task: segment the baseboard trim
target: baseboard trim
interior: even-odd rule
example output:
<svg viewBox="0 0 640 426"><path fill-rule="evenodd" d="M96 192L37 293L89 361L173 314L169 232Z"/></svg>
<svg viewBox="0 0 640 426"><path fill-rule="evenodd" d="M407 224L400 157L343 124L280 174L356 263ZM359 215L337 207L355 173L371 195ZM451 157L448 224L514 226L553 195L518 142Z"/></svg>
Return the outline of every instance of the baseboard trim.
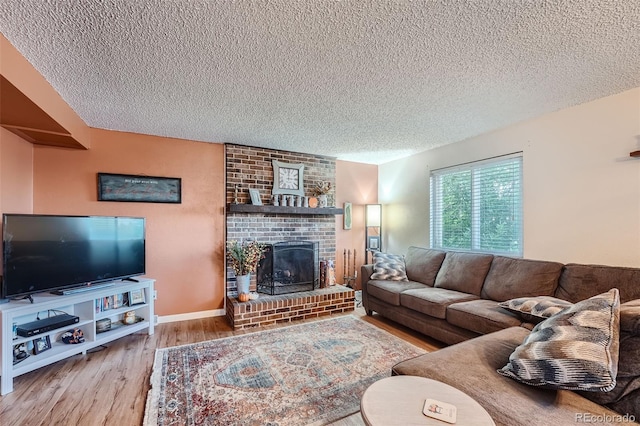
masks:
<svg viewBox="0 0 640 426"><path fill-rule="evenodd" d="M217 309L215 310L203 311L181 314L170 315L162 316L158 316L157 324L197 319L204 318L220 316L225 316L227 312L223 309Z"/></svg>

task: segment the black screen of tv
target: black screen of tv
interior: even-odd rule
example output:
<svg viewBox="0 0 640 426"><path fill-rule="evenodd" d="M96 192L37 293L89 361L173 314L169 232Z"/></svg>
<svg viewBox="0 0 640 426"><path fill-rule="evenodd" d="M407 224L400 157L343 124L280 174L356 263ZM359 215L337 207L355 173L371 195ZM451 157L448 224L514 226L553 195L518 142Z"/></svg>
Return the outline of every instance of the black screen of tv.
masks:
<svg viewBox="0 0 640 426"><path fill-rule="evenodd" d="M3 214L3 260L2 297L7 298L113 280L145 274L145 219L129 217L68 216Z"/></svg>

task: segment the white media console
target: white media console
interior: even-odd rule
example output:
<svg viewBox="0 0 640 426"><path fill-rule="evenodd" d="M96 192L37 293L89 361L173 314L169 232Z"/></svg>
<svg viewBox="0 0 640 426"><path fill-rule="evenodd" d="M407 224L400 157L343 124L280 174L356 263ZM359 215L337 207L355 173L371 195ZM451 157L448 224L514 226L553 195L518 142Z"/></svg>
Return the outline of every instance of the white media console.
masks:
<svg viewBox="0 0 640 426"><path fill-rule="evenodd" d="M0 374L0 394L5 395L13 391L13 378L77 354L85 354L88 350L147 328L149 336L154 333L154 279L138 278L138 282L130 281L117 281L110 286L62 296L45 293L33 294L33 304L28 300L13 300L0 306L0 330L2 342L0 356L1 369ZM19 326L36 320L38 316L42 319L57 313L65 313L79 317L80 322L28 337L20 337L15 334L14 325ZM14 346L32 348L34 339L48 338L51 347L36 354L29 349L29 356L14 365ZM67 344L62 342L61 337L65 332L77 328L83 331L85 342L76 344ZM129 311L135 311L136 322L129 325L123 324L124 314ZM109 323L109 319L112 325L111 329L98 333L96 323ZM123 299L119 296L126 294L127 305L119 306Z"/></svg>

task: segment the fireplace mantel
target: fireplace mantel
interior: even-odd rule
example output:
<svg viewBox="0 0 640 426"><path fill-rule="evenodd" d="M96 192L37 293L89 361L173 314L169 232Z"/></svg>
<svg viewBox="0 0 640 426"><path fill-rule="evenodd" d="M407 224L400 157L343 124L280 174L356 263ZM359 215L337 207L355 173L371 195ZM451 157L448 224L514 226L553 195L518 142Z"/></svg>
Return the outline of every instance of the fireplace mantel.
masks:
<svg viewBox="0 0 640 426"><path fill-rule="evenodd" d="M232 204L228 204L227 211L233 213L251 213L274 214L310 215L339 215L343 214L343 209L331 207L325 208L313 208L282 206L265 205L239 204Z"/></svg>

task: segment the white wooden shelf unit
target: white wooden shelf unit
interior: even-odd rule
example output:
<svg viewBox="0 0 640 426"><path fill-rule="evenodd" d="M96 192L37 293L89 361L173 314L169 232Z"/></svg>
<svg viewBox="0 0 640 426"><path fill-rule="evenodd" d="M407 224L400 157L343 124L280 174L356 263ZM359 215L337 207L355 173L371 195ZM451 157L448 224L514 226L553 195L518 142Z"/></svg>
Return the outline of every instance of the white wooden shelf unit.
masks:
<svg viewBox="0 0 640 426"><path fill-rule="evenodd" d="M40 293L33 295L34 304L27 300L13 300L0 306L0 328L2 344L0 355L1 370L0 375L0 394L5 395L13 391L13 378L77 354L87 354L85 351L147 328L149 336L154 334L154 286L155 280L147 278L137 278L138 282L130 281L117 281L111 286L68 295L55 295L47 293ZM41 319L47 317L49 310L59 311L79 317L79 322L30 337L22 337L14 335L13 324L24 324L36 320L39 313ZM143 289L145 303L105 310L101 310L99 301L107 297ZM25 359L13 365L13 347L45 336L49 336L51 348L36 355L32 353ZM142 318L142 321L129 325L125 325L100 333L96 333L96 321L107 318L114 324L123 320L124 312L135 310L136 317ZM61 341L61 335L68 330L78 327L83 331L85 342L77 344L66 344Z"/></svg>

